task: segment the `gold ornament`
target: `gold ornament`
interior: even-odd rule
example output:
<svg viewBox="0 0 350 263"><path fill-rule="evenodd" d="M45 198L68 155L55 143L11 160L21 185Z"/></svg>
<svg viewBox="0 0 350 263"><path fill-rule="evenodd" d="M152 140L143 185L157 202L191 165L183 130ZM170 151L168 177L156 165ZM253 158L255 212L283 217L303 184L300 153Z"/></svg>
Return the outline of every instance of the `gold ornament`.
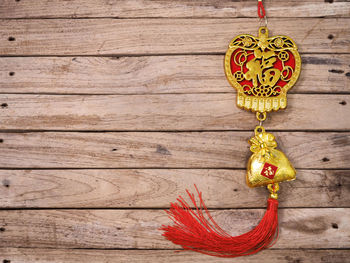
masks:
<svg viewBox="0 0 350 263"><path fill-rule="evenodd" d="M266 133L264 128L261 126L266 117L266 113L272 111L286 108L287 104L287 100L286 96L288 91L295 83L299 77L301 66L301 59L296 45L292 39L286 36L279 36L269 37L267 26L259 28L259 38L246 34L239 35L230 42L225 58L225 73L230 84L237 89L237 105L242 108L256 112L256 116L260 124L255 130L255 136L249 140L251 146L250 148L253 153L248 162L246 181L249 187L267 186L271 194L271 197L277 199L278 183L284 181L294 180L296 175L295 170L284 153L276 149L277 145L275 138L271 133Z"/></svg>
<svg viewBox="0 0 350 263"><path fill-rule="evenodd" d="M267 27L259 27L259 38L246 34L239 35L230 42L225 58L225 72L228 80L233 87L237 89L237 105L242 108L256 112L264 113L274 110L284 109L287 105L286 93L293 86L299 77L301 66L301 59L296 46L293 40L286 36L277 36L269 38Z"/></svg>
<svg viewBox="0 0 350 263"><path fill-rule="evenodd" d="M276 149L277 145L274 135L267 133L262 125L266 118L267 112L274 110L284 109L287 105L286 93L295 83L300 73L301 61L296 45L289 37L283 36L268 37L268 30L266 26L259 28L259 38L247 34L239 35L230 42L225 58L225 72L229 82L238 91L237 100L237 106L255 112L257 118L260 123L255 129L255 135L249 141L252 154L247 165L246 181L249 187L267 186L270 193L267 203L267 211L258 226L246 233L236 236L232 236L221 229L211 216L205 205L200 191L196 188L199 198L199 205L196 201L195 195L187 191L191 201L190 205L180 196L177 203L172 203L168 213L175 224L171 226L163 226L164 236L176 244L181 245L186 250L192 250L209 255L223 257L234 257L253 254L264 248L270 247L278 230L278 191L280 182L294 180L296 176L296 171L284 153ZM265 25L267 25L267 20L262 0L258 0L258 14L261 19L265 18Z"/></svg>
<svg viewBox="0 0 350 263"><path fill-rule="evenodd" d="M255 136L251 138L249 142L251 145L250 149L253 153L248 162L246 179L249 187L266 186L271 184L275 184L280 182L294 180L296 176L296 172L291 164L288 159L282 151L275 149L277 146L274 135L270 133L265 132L265 129L261 126L257 126L255 129Z"/></svg>

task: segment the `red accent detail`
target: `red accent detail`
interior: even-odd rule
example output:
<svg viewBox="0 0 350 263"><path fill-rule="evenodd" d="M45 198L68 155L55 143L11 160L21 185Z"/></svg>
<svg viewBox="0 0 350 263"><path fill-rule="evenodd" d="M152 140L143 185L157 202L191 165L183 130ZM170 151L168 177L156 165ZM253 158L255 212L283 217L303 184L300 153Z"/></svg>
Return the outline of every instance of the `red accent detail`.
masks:
<svg viewBox="0 0 350 263"><path fill-rule="evenodd" d="M242 52L244 50L239 48L232 53L231 58L231 73L233 74L236 72L241 70L240 66L236 65L234 62L234 57L238 52ZM248 70L246 67L246 63L253 59L255 57L253 53L253 51L246 51L248 55L247 58L247 59L243 65L243 72L244 74L249 71ZM253 86L253 85L252 81L245 80L238 82L242 87L246 85L247 85L252 88Z"/></svg>
<svg viewBox="0 0 350 263"><path fill-rule="evenodd" d="M267 210L264 216L258 225L250 231L244 234L237 236L232 236L219 227L207 209L202 198L202 194L195 186L199 199L199 204L198 206L194 194L186 190L191 200L191 206L180 196L177 200L177 203L171 203L170 209L165 211L173 221L174 225L162 226L160 230L164 231L163 236L175 244L182 246L186 250L190 250L213 256L222 257L236 257L254 254L263 249L270 247L276 242L278 233L278 216L277 212L278 204L277 200L270 198L268 199ZM192 205L195 209L191 209Z"/></svg>
<svg viewBox="0 0 350 263"><path fill-rule="evenodd" d="M258 14L259 18L263 18L267 15L266 14L263 4L262 0L260 1L258 1Z"/></svg>
<svg viewBox="0 0 350 263"><path fill-rule="evenodd" d="M283 50L288 53L289 57L290 58L286 61L284 61L284 65L286 66L290 66L294 71L295 69L295 58L292 52L288 50ZM275 63L274 64L274 68L278 68L281 72L283 68L282 62L277 55L276 59L277 59ZM279 86L283 88L288 82L280 79L275 85L275 86ZM292 75L291 71L288 77L289 77ZM276 51L275 53L277 53Z"/></svg>
<svg viewBox="0 0 350 263"><path fill-rule="evenodd" d="M275 166L266 162L264 165L264 166L261 172L261 175L270 179L273 179L275 175L278 168L278 167Z"/></svg>
<svg viewBox="0 0 350 263"><path fill-rule="evenodd" d="M241 52L245 49L238 48L232 53L231 58L231 72L233 76L235 72L236 72L241 70L240 66L236 65L234 62L234 56L239 52ZM288 50L282 50L288 53L289 57L288 61L284 61L284 65L286 66L290 66L293 70L294 72L295 68L295 58L292 52ZM243 67L243 72L244 74L248 72L248 70L246 66L247 62L255 58L253 51L250 51L246 50L247 54L248 54L247 59L244 63L242 69ZM276 61L273 66L273 68L275 68L281 71L282 71L283 67L282 61L278 58L278 55L279 51L275 51L276 57L275 55ZM246 85L247 85L252 88L254 84L250 81L244 79L244 80L238 82L242 87ZM276 86L280 86L283 90L283 88L288 82L289 81L284 81L280 79L275 85ZM293 74L290 72L287 79ZM281 91L281 90L277 88L276 91Z"/></svg>
<svg viewBox="0 0 350 263"><path fill-rule="evenodd" d="M275 90L278 92L282 91L281 90L278 86Z"/></svg>

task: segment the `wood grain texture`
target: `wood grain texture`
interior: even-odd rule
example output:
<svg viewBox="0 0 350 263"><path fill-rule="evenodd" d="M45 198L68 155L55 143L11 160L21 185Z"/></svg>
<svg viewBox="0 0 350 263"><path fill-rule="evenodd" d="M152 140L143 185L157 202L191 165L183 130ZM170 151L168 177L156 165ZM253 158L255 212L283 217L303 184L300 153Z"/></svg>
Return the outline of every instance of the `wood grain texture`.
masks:
<svg viewBox="0 0 350 263"><path fill-rule="evenodd" d="M256 35L257 29L257 21L241 18L239 19L118 19L62 19L30 20L26 19L12 20L0 20L0 55L115 55L166 54L221 53L225 52L230 41L235 35L242 33L250 33ZM342 18L308 18L280 19L269 19L269 26L272 30L271 35L285 34L294 39L301 52L313 53L317 52L338 53L350 53L350 19Z"/></svg>
<svg viewBox="0 0 350 263"><path fill-rule="evenodd" d="M250 155L248 139L252 136L252 132L181 132L177 133L147 132L87 133L69 132L34 132L32 133L2 133L0 147L0 167L7 168L241 168L245 168L247 160ZM350 159L349 132L340 133L334 132L275 132L279 148L284 151L296 168L308 168L349 169Z"/></svg>
<svg viewBox="0 0 350 263"><path fill-rule="evenodd" d="M40 0L24 1L2 0L0 7L0 17L5 18L51 18L64 17L69 18L92 17L104 17L133 18L152 17L156 18L163 17L187 17L191 18L198 17L257 17L257 13L256 1L252 0L245 1L215 0L202 0L198 1L184 0L162 1L140 0L136 1L130 0L125 1L115 0L103 1L105 0L80 0L62 1L56 0L52 1ZM302 1L298 0L278 1L267 0L264 4L268 12L268 17L308 17L349 16L350 8L346 1L342 0L331 1L317 0L306 0Z"/></svg>
<svg viewBox="0 0 350 263"><path fill-rule="evenodd" d="M172 223L163 210L70 210L59 209L61 210L0 210L0 223L4 229L1 233L0 247L83 248L137 248L146 249L179 248L165 239L161 234L160 228L162 224ZM278 241L273 248L349 248L350 240L350 223L348 219L350 215L350 208L310 208L306 209L279 209L279 223L280 229ZM247 232L260 221L266 209L238 209L236 210L221 210L212 212L213 217L223 229L234 235Z"/></svg>
<svg viewBox="0 0 350 263"><path fill-rule="evenodd" d="M236 94L230 93L223 94L186 94L120 95L81 95L73 96L67 95L63 96L45 95L18 95L4 94L0 95L0 130L91 130L98 131L102 130L117 131L154 131L219 130L250 130L257 125L255 114L239 109L236 105ZM290 94L288 98L288 110L270 114L264 127L276 130L336 130L345 131L350 129L350 95L330 95Z"/></svg>
<svg viewBox="0 0 350 263"><path fill-rule="evenodd" d="M267 192L265 188L248 188L245 183L245 170L230 170L216 169L212 170L200 169L196 170L190 169L158 169L124 170L0 170L0 208L31 208L35 207L52 208L103 208L107 207L114 208L166 208L179 195L185 195L185 188L194 190L193 183L202 191L208 207L213 208L227 208L264 207L266 203ZM350 170L305 170L299 169L297 173L297 180L281 184L281 193L279 197L279 207L349 207L350 201Z"/></svg>
<svg viewBox="0 0 350 263"><path fill-rule="evenodd" d="M128 263L132 262L145 263L153 263L164 262L164 260L169 263L191 263L195 262L208 263L227 263L229 259L211 257L191 252L186 252L182 251L178 253L173 250L134 250L130 251L120 250L114 250L62 249L52 249L0 248L0 259L7 260L16 263L73 263L82 262L105 263ZM346 263L350 255L350 250L313 250L281 249L277 250L269 249L247 257L238 257L233 260L237 263L259 263L263 262L276 263L296 263L300 262L317 263Z"/></svg>
<svg viewBox="0 0 350 263"><path fill-rule="evenodd" d="M173 253L178 247L167 241L161 235L158 227L171 222L163 210L188 188L192 191L194 182L202 190L206 202L219 224L233 235L247 232L259 222L265 212L267 189L248 189L244 179L246 162L250 154L247 141L252 135L251 129L257 124L253 114L237 109L235 90L228 85L223 70L223 56L230 40L239 33L257 34L256 0L239 1L219 0L70 0L1 0L0 8L0 263L147 262L221 262L228 261L189 252ZM288 110L270 115L264 126L269 130L273 129L280 149L284 151L298 171L297 180L281 184L279 217L280 237L274 248L249 257L236 258L235 262L347 262L350 255L350 94L350 6L348 0L265 0L271 35L286 34L295 40L302 55L303 68L299 81L288 97Z"/></svg>
<svg viewBox="0 0 350 263"><path fill-rule="evenodd" d="M227 82L223 68L223 55L203 55L199 56L193 55L179 56L155 56L131 57L0 57L0 93L41 93L64 94L139 94L162 93L195 93L236 92ZM311 54L302 56L302 70L298 82L289 92L294 93L350 93L350 70L349 65L350 55L337 55Z"/></svg>

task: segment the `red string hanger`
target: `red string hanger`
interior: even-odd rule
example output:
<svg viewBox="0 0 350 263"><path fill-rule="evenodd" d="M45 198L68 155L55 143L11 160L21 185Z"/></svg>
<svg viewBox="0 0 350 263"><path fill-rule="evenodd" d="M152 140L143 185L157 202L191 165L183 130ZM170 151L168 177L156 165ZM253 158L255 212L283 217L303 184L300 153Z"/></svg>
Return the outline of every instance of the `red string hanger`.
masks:
<svg viewBox="0 0 350 263"><path fill-rule="evenodd" d="M258 10L257 10L259 18L261 18L261 19L265 17L266 17L266 15L265 8L264 8L262 0L258 0Z"/></svg>

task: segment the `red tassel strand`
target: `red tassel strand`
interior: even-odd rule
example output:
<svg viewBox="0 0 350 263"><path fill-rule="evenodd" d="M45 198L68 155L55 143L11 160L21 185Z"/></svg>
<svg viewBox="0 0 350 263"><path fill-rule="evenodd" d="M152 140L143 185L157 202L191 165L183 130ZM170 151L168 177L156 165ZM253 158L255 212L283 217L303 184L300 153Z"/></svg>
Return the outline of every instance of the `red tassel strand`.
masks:
<svg viewBox="0 0 350 263"><path fill-rule="evenodd" d="M175 224L171 226L162 226L163 234L166 238L175 244L180 245L186 250L191 250L212 256L225 257L235 257L253 254L265 248L272 246L275 235L278 234L278 217L277 213L278 203L276 199L268 198L267 210L264 216L258 225L252 230L244 234L237 236L232 236L219 227L216 222L212 218L203 201L201 192L196 188L200 203L197 205L194 194L186 190L190 198L195 209L192 210L190 206L181 196L177 199L177 203L171 203L170 209L166 211Z"/></svg>

